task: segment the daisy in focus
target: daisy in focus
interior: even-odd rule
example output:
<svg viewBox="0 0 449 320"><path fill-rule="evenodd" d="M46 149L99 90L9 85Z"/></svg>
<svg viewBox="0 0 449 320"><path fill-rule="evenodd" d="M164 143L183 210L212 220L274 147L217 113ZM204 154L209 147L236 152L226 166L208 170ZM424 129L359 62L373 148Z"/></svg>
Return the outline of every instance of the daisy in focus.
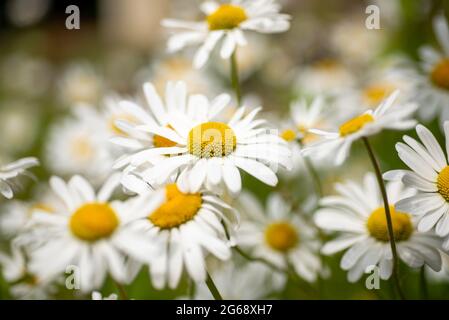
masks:
<svg viewBox="0 0 449 320"><path fill-rule="evenodd" d="M401 180L406 186L417 190L417 194L401 200L397 205L398 209L406 211L417 216L419 220L418 230L422 232L428 231L435 228L435 232L438 236L446 238L443 244L444 250L449 250L449 168L447 156L448 152L446 144L446 154L432 133L422 125L417 125L416 130L421 143L408 136L403 137L405 143L400 142L396 144L396 148L399 158L412 170L396 170L390 171L384 174L384 178L388 180ZM444 124L445 141L449 141L449 123L447 120Z"/></svg>
<svg viewBox="0 0 449 320"><path fill-rule="evenodd" d="M21 175L28 175L27 169L39 165L39 162L36 158L30 157L26 158L23 158L14 162L1 166L0 167L0 192L5 198L9 199L13 198L14 193L12 189L15 189L17 185L17 178Z"/></svg>
<svg viewBox="0 0 449 320"><path fill-rule="evenodd" d="M348 249L343 256L340 265L342 269L348 271L348 281L355 282L360 279L365 272L370 272L373 266L378 266L381 279L385 280L391 278L393 267L393 258L390 245L384 206L374 174L368 172L364 178L362 186L350 181L336 185L337 195L322 198L321 203L323 207L315 213L315 222L318 227L330 232L338 232L339 236L335 239L328 242L321 249L323 254L330 255ZM441 257L438 250L441 246L441 240L433 233L424 233L416 230L415 223L408 211L401 211L396 205L399 200L414 194L414 190L406 189L401 183L395 182L386 184L387 193L391 203L390 208L394 236L399 258L409 266L413 268L418 268L426 265L436 271L441 269Z"/></svg>
<svg viewBox="0 0 449 320"><path fill-rule="evenodd" d="M280 268L287 269L291 267L300 277L309 282L314 282L323 271L323 268L318 253L321 244L318 238L317 231L300 217L298 213L292 212L290 207L279 194L272 194L268 199L265 211L255 197L247 193L242 193L239 198L239 202L242 208L242 223L236 235L237 244L244 249L249 249L252 255L258 258L262 258L274 264Z"/></svg>
<svg viewBox="0 0 449 320"><path fill-rule="evenodd" d="M189 276L196 282L202 282L206 280L206 255L210 253L220 260L228 260L231 256L230 243L227 239L222 220L227 227L228 232L233 233L237 219L234 210L216 196L206 191L197 191L193 192L186 186L180 190L174 182L153 191L149 190L135 198L129 200L130 210L134 219L133 228L145 233L160 250L155 253L148 253L153 257L150 266L150 273L153 286L158 289L164 288L167 283L170 289L176 288L185 268ZM227 214L233 215L228 218Z"/></svg>
<svg viewBox="0 0 449 320"><path fill-rule="evenodd" d="M304 154L311 155L318 158L324 158L332 154L336 165L342 164L349 154L351 145L358 139L374 135L385 129L400 130L405 130L411 128L416 125L416 121L410 118L417 108L417 105L412 103L402 104L395 103L399 95L399 91L395 91L374 110L369 110L362 114L342 124L339 128L339 132L330 132L314 129L309 131L322 137L319 141L311 145L303 150Z"/></svg>
<svg viewBox="0 0 449 320"><path fill-rule="evenodd" d="M172 53L191 45L199 45L200 47L196 53L194 59L194 67L199 68L205 65L211 53L220 40L224 40L223 41L220 51L221 58L226 59L230 58L238 46L245 46L247 42L244 32L249 31L254 31L262 33L278 33L287 31L290 26L290 15L280 13L280 6L276 0L232 0L228 3L221 3L213 1L206 1L201 5L201 9L206 16L205 20L201 22L194 22L169 19L163 20L162 25L168 28L177 30L171 37L168 42L168 50Z"/></svg>
<svg viewBox="0 0 449 320"><path fill-rule="evenodd" d="M79 283L81 292L88 292L101 286L108 272L117 281L121 283L126 282L125 259L128 255L140 261L148 261L152 246L145 235L127 227L131 214L126 204L122 202L109 200L113 192L119 184L119 175L113 175L108 179L97 193L87 181L80 176L73 176L68 183L57 177L51 177L50 184L54 193L62 200L65 206L56 212L50 212L38 208L34 210L30 223L37 229L45 232L32 232L23 234L21 241L28 244L27 249L30 253L29 271L44 278L50 278L64 273L67 267L73 265L79 267Z"/></svg>

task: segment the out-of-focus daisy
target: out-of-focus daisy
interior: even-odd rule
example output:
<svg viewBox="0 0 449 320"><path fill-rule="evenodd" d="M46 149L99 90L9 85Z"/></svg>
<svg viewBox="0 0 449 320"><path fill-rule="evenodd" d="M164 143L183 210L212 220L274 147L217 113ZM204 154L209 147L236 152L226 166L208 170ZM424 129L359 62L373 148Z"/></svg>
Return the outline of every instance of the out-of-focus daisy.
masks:
<svg viewBox="0 0 449 320"><path fill-rule="evenodd" d="M401 70L406 81L411 82L413 87L411 98L415 100L419 103L420 107L418 111L420 116L424 121L428 121L439 115L441 126L444 121L449 119L449 110L447 106L449 102L449 28L444 16L437 16L433 22L434 32L442 50L441 52L429 46L425 46L420 49L421 65L421 70L417 70L413 68L408 68Z"/></svg>
<svg viewBox="0 0 449 320"><path fill-rule="evenodd" d="M28 175L27 169L39 165L39 162L36 158L30 157L24 158L5 165L0 165L0 193L9 200L13 197L13 190L15 187L17 178L21 175Z"/></svg>
<svg viewBox="0 0 449 320"><path fill-rule="evenodd" d="M340 265L343 269L348 271L348 280L353 283L374 266L379 266L380 277L385 280L391 277L393 266L393 258L390 245L384 206L374 174L368 172L364 178L363 185L358 185L352 181L336 184L338 195L325 197L321 201L323 208L318 210L315 215L315 223L321 228L328 231L335 231L340 234L337 238L326 243L322 248L322 252L328 255L348 249L342 258ZM400 211L396 205L399 200L414 194L413 190L407 189L399 182L386 184L387 193L391 203L390 208L394 235L399 258L412 268L419 268L425 264L437 271L441 269L441 258L438 250L441 246L441 241L434 233L422 233L415 229L415 223L407 211Z"/></svg>
<svg viewBox="0 0 449 320"><path fill-rule="evenodd" d="M96 105L101 99L104 89L104 85L103 80L94 68L90 65L86 63L77 63L69 66L67 68L62 75L58 83L59 87L58 92L63 103L70 107L75 106L82 103L87 104Z"/></svg>
<svg viewBox="0 0 449 320"><path fill-rule="evenodd" d="M145 232L152 237L152 243L156 244L160 250L152 256L152 262L150 266L150 272L153 285L157 288L162 288L168 283L169 288L176 288L179 282L184 268L192 279L198 282L205 281L206 275L205 255L210 253L221 260L227 260L231 257L230 244L226 238L226 233L222 221L228 225L228 231L232 232L234 228L233 222L223 213L223 208L233 214L232 209L220 199L207 191L199 191L191 192L187 185L182 192L176 185L172 183L153 191L149 191L130 201L130 210L135 218L141 218L133 223L134 227Z"/></svg>
<svg viewBox="0 0 449 320"><path fill-rule="evenodd" d="M119 175L113 175L105 183L97 194L87 181L80 176L74 176L66 183L58 177L51 177L50 184L54 193L61 198L66 207L57 212L50 212L38 208L34 210L30 223L36 228L45 232L22 234L25 243L28 235L30 258L29 268L31 272L45 278L63 274L68 266L75 266L79 268L79 278L80 290L87 292L100 287L108 272L118 282L126 282L126 275L124 263L126 256L130 256L140 261L146 262L152 247L147 238L136 230L126 227L132 215L127 206L124 202L108 200L119 183Z"/></svg>
<svg viewBox="0 0 449 320"><path fill-rule="evenodd" d="M210 102L204 95L190 95L187 104L185 94L178 93L170 98L173 103L178 100L178 105L182 105L186 112L179 114L173 113L168 120L169 125L162 127L149 121L142 126L136 127L140 134L149 133L159 140L152 148L147 148L119 161L119 163L127 161L135 164L147 163L151 161L151 157L164 155L164 160L153 164L146 170L140 173L139 178L147 183L159 185L171 179L173 175L177 175L178 187L190 186L190 190L196 193L204 184L209 188L220 187L223 183L232 194L241 191L241 182L240 169L269 185L275 186L278 180L274 172L276 166L290 167L290 153L285 142L278 135L261 126L266 122L255 118L261 108L257 108L244 116L245 107L240 107L227 123L213 120L227 105L231 99L228 95L222 94ZM138 140L121 138L125 145L141 147L145 146ZM160 99L154 94L151 101L153 105L161 106Z"/></svg>
<svg viewBox="0 0 449 320"><path fill-rule="evenodd" d="M265 299L273 292L280 289L285 282L282 275L272 272L272 269L260 263L252 263L239 266L232 262L228 262L219 266L211 272L211 276L221 295L226 300L252 300ZM197 283L194 298L196 300L209 300L213 299L211 294L205 283Z"/></svg>
<svg viewBox="0 0 449 320"><path fill-rule="evenodd" d="M95 291L93 291L92 294L92 300L118 300L118 298L117 294L111 294L108 296L103 296L101 292Z"/></svg>
<svg viewBox="0 0 449 320"><path fill-rule="evenodd" d="M103 117L97 112L84 105L80 105L74 111L72 116L55 123L51 129L47 142L46 149L46 163L53 172L59 175L69 176L75 174L81 174L87 177L96 183L103 180L112 169L113 163L113 159L109 149L108 140L110 136L106 128L107 124Z"/></svg>
<svg viewBox="0 0 449 320"><path fill-rule="evenodd" d="M290 25L290 16L288 15L279 13L281 8L276 0L232 0L227 3L222 4L214 1L207 1L202 4L201 9L206 16L205 21L199 22L193 22L169 19L163 20L162 24L166 27L178 30L168 41L168 50L174 52L191 45L200 45L200 49L197 52L194 59L194 66L198 68L202 67L207 61L211 53L219 41L223 38L223 43L221 47L220 54L223 59L228 59L234 52L237 46L243 46L248 44L243 31L254 31L262 33L276 33L283 32L289 29Z"/></svg>
<svg viewBox="0 0 449 320"><path fill-rule="evenodd" d="M405 143L400 142L396 144L396 149L400 158L411 170L394 170L384 174L384 178L388 180L401 180L405 185L418 191L418 193L402 200L397 205L398 209L404 211L409 212L415 215L419 218L418 230L423 232L428 231L435 227L436 234L442 237L446 237L443 247L449 250L449 168L446 155L448 150L444 153L439 143L430 131L422 125L417 125L416 131L421 141L421 143L408 136L403 137ZM445 122L444 128L446 143L449 141L449 122Z"/></svg>
<svg viewBox="0 0 449 320"><path fill-rule="evenodd" d="M292 267L298 275L307 281L312 282L316 280L318 275L323 271L318 253L320 244L316 230L302 219L297 213L293 212L279 194L272 194L267 201L267 205L265 211L260 204L252 195L243 192L239 198L239 202L242 207L242 222L240 227L237 232L236 237L237 244L244 248L250 249L253 256L265 259L281 268L285 268Z"/></svg>
<svg viewBox="0 0 449 320"><path fill-rule="evenodd" d="M338 165L342 163L348 156L352 143L361 138L370 136L378 133L384 129L403 130L413 127L417 122L410 118L418 106L414 103L400 104L395 103L400 91L395 91L374 110L369 110L362 114L342 124L339 128L339 132L328 132L320 130L310 130L311 132L322 136L321 140L308 147L302 151L306 154L312 154L318 158L327 156L333 153L334 159L334 163Z"/></svg>

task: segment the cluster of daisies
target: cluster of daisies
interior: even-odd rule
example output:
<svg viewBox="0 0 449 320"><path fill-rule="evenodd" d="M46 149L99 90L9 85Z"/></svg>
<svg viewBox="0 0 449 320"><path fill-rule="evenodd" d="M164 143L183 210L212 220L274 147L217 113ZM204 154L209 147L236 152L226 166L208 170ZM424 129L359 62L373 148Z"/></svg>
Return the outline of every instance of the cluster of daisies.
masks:
<svg viewBox="0 0 449 320"><path fill-rule="evenodd" d="M11 249L0 253L0 264L3 276L11 285L11 292L16 298L50 298L62 287L72 285L80 296L92 293L92 299L118 299L117 295L104 296L99 292L108 278L117 284L123 299L125 290L143 270L147 270L153 289L176 288L187 279L189 291L185 298L257 299L270 297L273 292L282 290L290 279L297 287L315 290L314 284L332 275L323 257L344 251L340 265L351 283L378 267L381 280L397 277L399 259L411 268L426 268L439 272L449 250L449 150L444 151L434 135L414 119L415 113L426 119L440 110L446 145L449 149L449 117L444 106L449 99L449 30L442 17L435 20L435 29L443 50L442 54L430 48L423 48L423 69L396 70L397 76L417 73L411 89L400 92L398 86L384 90L371 89L370 102L351 95L358 107L341 108L342 100L331 95L318 95L313 99L293 102L289 119L277 122L273 119L259 117L262 108L240 103L240 91L235 81L237 100L226 93L210 96L198 93L183 81L167 81L163 89L150 82L143 83L142 98L107 97L100 109L78 104L72 117L58 123L59 129L49 137L49 166L62 177L52 176L31 202L9 201L0 219L0 232L11 240ZM201 8L206 17L199 22L166 19L161 24L173 31L168 42L169 51L174 52L189 46L200 46L193 58L193 66L202 69L218 45L221 58L228 59L237 73L239 62L236 50L247 45L247 32L280 33L290 29L290 16L280 12L280 5L274 0L233 0L228 3L204 2ZM365 174L362 181L344 181L335 184L335 194L323 196L317 169L334 170L348 160L352 144L363 140L374 171ZM368 138L386 130L407 130L415 127L419 140L406 135L396 146L398 156L410 170L391 170L382 175ZM249 193L242 182L249 177L271 187L306 172L317 188L304 187L305 199L286 197L283 192L271 192L263 206L257 195ZM0 193L11 200L22 175L28 174L28 169L39 164L36 158L25 158L0 167ZM421 93L418 98L408 92Z"/></svg>

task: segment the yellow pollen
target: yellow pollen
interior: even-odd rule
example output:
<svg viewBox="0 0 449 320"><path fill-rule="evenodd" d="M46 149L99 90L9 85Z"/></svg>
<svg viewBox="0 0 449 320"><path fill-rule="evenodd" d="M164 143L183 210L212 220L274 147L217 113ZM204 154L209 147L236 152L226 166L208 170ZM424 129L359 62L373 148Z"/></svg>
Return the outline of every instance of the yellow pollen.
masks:
<svg viewBox="0 0 449 320"><path fill-rule="evenodd" d="M371 236L379 241L385 242L389 242L389 236L386 218L385 211L384 207L380 207L372 212L367 221L366 225L369 232ZM393 234L396 241L404 241L410 238L413 232L413 226L409 215L405 213L396 211L393 205L390 206L390 211L393 229Z"/></svg>
<svg viewBox="0 0 449 320"><path fill-rule="evenodd" d="M364 127L366 124L374 121L374 118L369 114L363 114L348 121L339 127L340 136L344 137L345 136L355 133Z"/></svg>
<svg viewBox="0 0 449 320"><path fill-rule="evenodd" d="M202 202L201 193L185 194L180 191L175 184L170 184L166 186L166 201L157 209L151 213L148 218L152 223L162 229L169 229L177 227L193 219L200 209Z"/></svg>
<svg viewBox="0 0 449 320"><path fill-rule="evenodd" d="M110 236L116 229L119 223L118 217L112 208L106 203L88 203L77 209L70 219L70 229L75 236L86 241L95 241Z"/></svg>
<svg viewBox="0 0 449 320"><path fill-rule="evenodd" d="M223 157L229 154L235 150L237 141L234 131L227 125L221 122L206 122L195 127L189 132L188 139L188 149L190 153L201 158L218 157Z"/></svg>
<svg viewBox="0 0 449 320"><path fill-rule="evenodd" d="M433 84L440 88L447 90L449 90L449 58L445 58L438 63L431 72L430 77Z"/></svg>
<svg viewBox="0 0 449 320"><path fill-rule="evenodd" d="M287 129L283 131L280 136L286 141L288 142L292 141L296 139L296 132L294 130L290 129Z"/></svg>
<svg viewBox="0 0 449 320"><path fill-rule="evenodd" d="M153 138L153 143L155 147L173 147L177 145L177 143L162 136L156 135L154 135ZM165 127L172 129L174 128L170 125L168 125Z"/></svg>
<svg viewBox="0 0 449 320"><path fill-rule="evenodd" d="M374 84L367 87L363 90L363 95L364 99L367 103L370 106L374 106L379 104L385 98L392 93L395 89L394 85L384 83L380 83L378 84Z"/></svg>
<svg viewBox="0 0 449 320"><path fill-rule="evenodd" d="M276 222L269 225L265 230L265 240L269 246L273 249L277 251L286 252L293 248L298 244L299 238L298 234L296 230L290 223L284 222Z"/></svg>
<svg viewBox="0 0 449 320"><path fill-rule="evenodd" d="M226 30L233 29L239 26L243 21L247 20L247 16L243 8L240 7L240 6L228 4L223 4L214 12L207 17L207 22L210 30Z"/></svg>
<svg viewBox="0 0 449 320"><path fill-rule="evenodd" d="M449 166L447 166L438 174L437 181L437 187L438 191L445 200L449 202Z"/></svg>

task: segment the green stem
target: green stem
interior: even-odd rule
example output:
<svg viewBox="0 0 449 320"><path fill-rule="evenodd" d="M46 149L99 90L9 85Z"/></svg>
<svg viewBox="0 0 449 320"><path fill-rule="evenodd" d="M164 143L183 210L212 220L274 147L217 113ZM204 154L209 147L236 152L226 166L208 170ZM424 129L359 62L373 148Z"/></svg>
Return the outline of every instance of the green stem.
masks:
<svg viewBox="0 0 449 320"><path fill-rule="evenodd" d="M206 284L211 293L215 300L223 300L223 299L217 288L214 283L208 272L206 270L207 275Z"/></svg>
<svg viewBox="0 0 449 320"><path fill-rule="evenodd" d="M238 68L236 53L236 49L230 58L231 78L231 82L233 89L234 89L238 105L238 107L240 107L241 101L241 91L239 79Z"/></svg>
<svg viewBox="0 0 449 320"><path fill-rule="evenodd" d="M420 270L420 279L421 297L422 299L427 300L429 296L428 293L427 278L426 280L425 266L422 266Z"/></svg>
<svg viewBox="0 0 449 320"><path fill-rule="evenodd" d="M379 164L376 158L367 137L363 137L362 139L364 143L376 174L377 181L381 192L384 204L384 208L385 212L390 243L391 248L393 257L393 280L397 291L401 299L405 299L405 297L400 284L398 271L399 266L399 262L395 240L394 236L393 227L388 199Z"/></svg>
<svg viewBox="0 0 449 320"><path fill-rule="evenodd" d="M129 300L129 298L126 291L125 287L120 283L113 279L113 281L115 284L119 292L119 294L122 300Z"/></svg>
<svg viewBox="0 0 449 320"><path fill-rule="evenodd" d="M195 281L194 283L193 279L189 279L188 288L188 295L189 299L193 300L195 295Z"/></svg>

